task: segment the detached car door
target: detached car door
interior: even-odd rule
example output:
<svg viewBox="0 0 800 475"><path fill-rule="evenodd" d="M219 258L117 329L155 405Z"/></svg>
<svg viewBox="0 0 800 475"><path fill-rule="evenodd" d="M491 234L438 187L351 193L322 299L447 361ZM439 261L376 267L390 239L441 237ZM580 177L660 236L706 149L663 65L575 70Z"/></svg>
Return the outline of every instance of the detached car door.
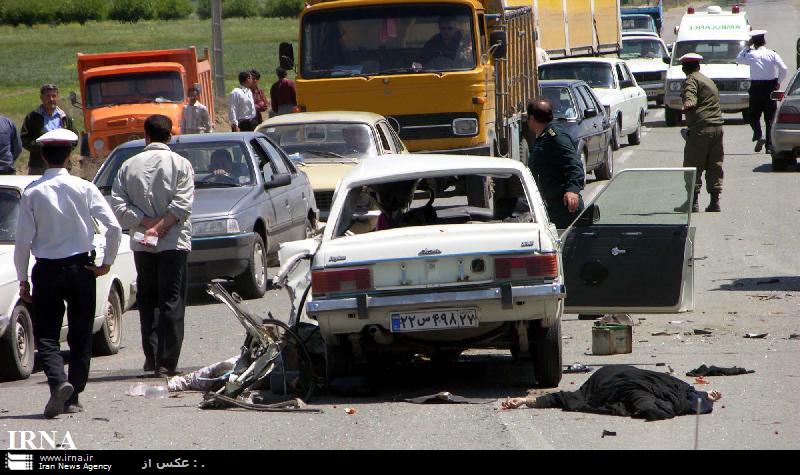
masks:
<svg viewBox="0 0 800 475"><path fill-rule="evenodd" d="M617 174L563 235L562 258L566 288L566 312L590 314L615 313L674 313L693 309L693 259L694 228L690 227L690 194L695 174L695 168L672 168L668 169L627 169Z"/></svg>

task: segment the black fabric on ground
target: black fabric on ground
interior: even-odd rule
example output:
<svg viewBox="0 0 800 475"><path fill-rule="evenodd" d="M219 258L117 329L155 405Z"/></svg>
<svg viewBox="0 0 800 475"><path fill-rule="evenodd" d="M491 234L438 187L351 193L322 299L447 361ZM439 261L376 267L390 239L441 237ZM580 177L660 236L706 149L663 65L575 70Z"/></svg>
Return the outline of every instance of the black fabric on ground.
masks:
<svg viewBox="0 0 800 475"><path fill-rule="evenodd" d="M738 367L727 368L714 366L709 367L704 364L699 367L685 374L688 376L730 376L753 373L756 371L750 370Z"/></svg>
<svg viewBox="0 0 800 475"><path fill-rule="evenodd" d="M536 399L536 406L540 408L561 408L566 411L583 412L644 418L649 421L667 419L681 415L697 413L697 399L701 400L701 413L711 412L712 404L706 393L696 391L692 386L681 380L667 374L624 365L606 366L598 370L576 391L563 391L542 396Z"/></svg>

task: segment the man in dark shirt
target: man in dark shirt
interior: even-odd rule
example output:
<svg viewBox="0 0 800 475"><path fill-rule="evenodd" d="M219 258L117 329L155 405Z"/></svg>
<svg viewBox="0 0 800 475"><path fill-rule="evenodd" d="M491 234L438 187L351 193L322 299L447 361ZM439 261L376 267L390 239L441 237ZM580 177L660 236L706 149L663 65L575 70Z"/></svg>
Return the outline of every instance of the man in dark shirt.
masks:
<svg viewBox="0 0 800 475"><path fill-rule="evenodd" d="M282 68L277 68L276 73L278 80L272 85L270 90L272 110L272 115L280 115L294 112L294 109L297 104L295 84L294 81L287 79L287 71Z"/></svg>
<svg viewBox="0 0 800 475"><path fill-rule="evenodd" d="M22 149L21 141L14 122L4 116L0 115L0 175L11 174L15 174L15 170L14 163L20 154Z"/></svg>
<svg viewBox="0 0 800 475"><path fill-rule="evenodd" d="M583 188L585 180L584 168L572 139L557 123L553 123L552 106L547 98L538 98L527 102L528 128L536 137L530 148L529 165L547 209L550 220L559 229L567 228L578 216L585 206L580 193Z"/></svg>
<svg viewBox="0 0 800 475"><path fill-rule="evenodd" d="M472 55L472 51L470 43L459 28L459 23L455 18L447 17L441 17L438 22L440 32L426 42L418 58L416 66L430 68L432 63L439 58L443 58L446 63L454 63L455 68L465 65L470 59Z"/></svg>
<svg viewBox="0 0 800 475"><path fill-rule="evenodd" d="M20 137L24 148L30 151L28 166L28 175L41 175L47 167L41 155L41 147L36 143L37 139L47 132L62 128L77 133L72 118L65 113L58 105L59 99L59 88L53 84L46 84L40 87L41 105L26 116L20 131ZM66 166L69 171L71 167L69 161Z"/></svg>

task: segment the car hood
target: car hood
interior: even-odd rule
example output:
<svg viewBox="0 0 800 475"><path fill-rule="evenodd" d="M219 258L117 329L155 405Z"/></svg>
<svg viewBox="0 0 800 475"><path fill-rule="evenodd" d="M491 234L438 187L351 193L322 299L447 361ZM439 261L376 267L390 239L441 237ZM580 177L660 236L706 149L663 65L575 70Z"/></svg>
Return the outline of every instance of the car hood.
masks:
<svg viewBox="0 0 800 475"><path fill-rule="evenodd" d="M604 88L593 88L593 90L597 96L600 101L604 106L617 104L623 101L624 97L620 91L616 89Z"/></svg>
<svg viewBox="0 0 800 475"><path fill-rule="evenodd" d="M307 175L312 189L315 191L330 191L334 190L339 181L357 165L356 163L348 163L344 164L334 163L306 163L299 168Z"/></svg>
<svg viewBox="0 0 800 475"><path fill-rule="evenodd" d="M236 213L238 204L246 197L258 188L254 186L244 186L240 187L210 188L195 188L195 194L192 209L192 214L191 219L194 221L225 217Z"/></svg>
<svg viewBox="0 0 800 475"><path fill-rule="evenodd" d="M712 79L725 79L750 80L750 69L748 65L728 64L701 64L701 73ZM676 80L682 80L686 77L680 66L674 66L669 68L667 75L667 79Z"/></svg>
<svg viewBox="0 0 800 475"><path fill-rule="evenodd" d="M656 72L665 71L669 68L667 64L665 64L661 58L645 59L640 58L640 59L625 60L632 73L645 72Z"/></svg>

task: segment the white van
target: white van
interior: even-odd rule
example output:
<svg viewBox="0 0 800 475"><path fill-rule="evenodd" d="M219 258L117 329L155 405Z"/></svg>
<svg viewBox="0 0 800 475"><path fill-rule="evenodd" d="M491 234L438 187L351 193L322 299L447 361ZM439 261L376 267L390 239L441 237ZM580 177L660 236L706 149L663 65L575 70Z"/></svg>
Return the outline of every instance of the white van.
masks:
<svg viewBox="0 0 800 475"><path fill-rule="evenodd" d="M675 126L680 122L682 105L680 94L685 77L680 64L679 58L688 53L698 53L704 57L701 66L701 72L714 81L718 88L723 112L741 112L745 121L749 121L749 109L748 90L750 86L750 75L749 66L736 64L736 56L748 44L750 27L745 12L738 6L733 6L730 11L724 11L718 6L708 6L705 12L695 12L694 8L689 7L676 31L677 37L672 50L671 63L666 75L665 118L667 126Z"/></svg>

